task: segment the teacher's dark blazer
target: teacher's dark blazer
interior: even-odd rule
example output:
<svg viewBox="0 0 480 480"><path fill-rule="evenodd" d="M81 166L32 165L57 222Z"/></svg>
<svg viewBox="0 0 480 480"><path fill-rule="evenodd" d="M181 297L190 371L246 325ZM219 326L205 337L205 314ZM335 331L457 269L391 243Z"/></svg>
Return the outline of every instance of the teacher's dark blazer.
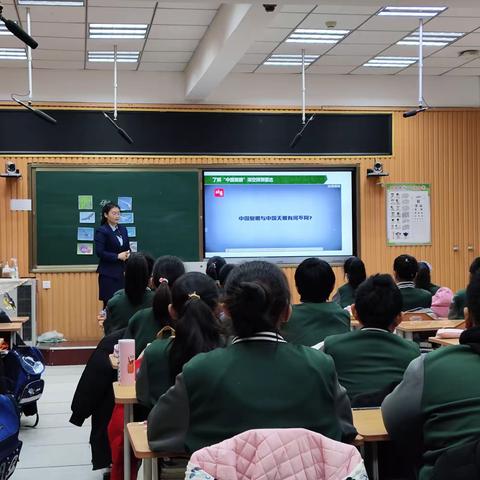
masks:
<svg viewBox="0 0 480 480"><path fill-rule="evenodd" d="M119 279L123 277L125 266L125 262L117 259L119 253L125 251L130 250L129 240L126 228L122 225L118 225L118 228L122 236L123 242L121 246L109 223L102 225L96 229L94 238L96 255L99 257L100 261L97 269L97 273L109 277Z"/></svg>

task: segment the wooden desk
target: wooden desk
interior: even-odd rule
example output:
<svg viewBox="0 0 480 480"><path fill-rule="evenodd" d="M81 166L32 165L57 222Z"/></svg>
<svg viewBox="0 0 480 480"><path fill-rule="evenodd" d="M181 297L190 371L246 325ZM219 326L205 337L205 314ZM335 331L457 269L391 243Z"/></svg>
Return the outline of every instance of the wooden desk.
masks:
<svg viewBox="0 0 480 480"><path fill-rule="evenodd" d="M373 408L371 409L356 409L352 410L353 417L353 421L358 433L362 438L364 443L372 443L373 474L373 480L379 480L378 459L378 442L388 441L389 437L384 424L380 408Z"/></svg>
<svg viewBox="0 0 480 480"><path fill-rule="evenodd" d="M463 320L456 320L438 319L440 320L424 321L405 321L396 327L396 332L401 336L405 338L412 339L413 337L413 333L435 331L442 328L456 328L463 323Z"/></svg>
<svg viewBox="0 0 480 480"><path fill-rule="evenodd" d="M118 370L119 364L119 358L112 354L110 354L109 357L110 362L113 369Z"/></svg>
<svg viewBox="0 0 480 480"><path fill-rule="evenodd" d="M459 338L447 338L429 337L427 340L433 344L437 344L441 346L444 346L459 345Z"/></svg>
<svg viewBox="0 0 480 480"><path fill-rule="evenodd" d="M10 322L8 323L0 323L0 334L3 333L9 333L9 348L12 349L13 345L13 333L16 333L21 331L23 324L19 322Z"/></svg>
<svg viewBox="0 0 480 480"><path fill-rule="evenodd" d="M127 429L127 424L133 421L133 405L137 403L135 384L126 386L125 385L121 385L117 382L113 382L113 386L115 401L115 403L124 405L124 480L130 480L130 450Z"/></svg>

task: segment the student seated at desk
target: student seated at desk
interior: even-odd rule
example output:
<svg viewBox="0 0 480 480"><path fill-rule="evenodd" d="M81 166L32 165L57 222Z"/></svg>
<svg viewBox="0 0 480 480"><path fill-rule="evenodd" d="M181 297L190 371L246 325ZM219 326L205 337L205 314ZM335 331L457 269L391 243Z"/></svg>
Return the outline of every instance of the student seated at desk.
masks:
<svg viewBox="0 0 480 480"><path fill-rule="evenodd" d="M347 283L340 287L334 296L333 301L338 303L343 308L352 305L354 302L354 295L357 288L366 278L366 273L365 266L362 260L357 257L349 257L344 263L344 273L347 280Z"/></svg>
<svg viewBox="0 0 480 480"><path fill-rule="evenodd" d="M170 290L177 279L185 273L185 268L183 263L178 257L172 256L163 256L158 258L153 267L152 276L152 285L156 288L153 300L152 307L146 308L139 311L130 318L124 338L134 338L136 357L138 357L148 344L156 339L157 333L164 327L171 324L168 306L171 302L171 295Z"/></svg>
<svg viewBox="0 0 480 480"><path fill-rule="evenodd" d="M352 440L357 433L352 423L350 403L344 389L339 385L332 360L323 353L307 347L287 343L278 333L280 325L288 319L290 312L290 294L286 278L279 268L267 262L255 261L242 264L232 272L227 281L224 306L232 320L236 336L230 346L196 356L184 366L175 383L159 400L148 417L148 439L152 451L186 451L191 452L234 436L249 429L301 427L317 432L336 440Z"/></svg>
<svg viewBox="0 0 480 480"><path fill-rule="evenodd" d="M464 310L466 306L466 289L458 290L452 300L449 311L448 316L449 319L464 319ZM469 275L470 281L477 271L480 271L480 257L476 257L472 262L469 268Z"/></svg>
<svg viewBox="0 0 480 480"><path fill-rule="evenodd" d="M480 439L480 273L476 272L467 289L466 329L460 338L460 345L444 347L414 360L407 369L401 384L383 401L382 410L385 425L392 439L398 442L401 448L412 451L415 447L422 456L419 480L432 480L435 461L448 449ZM458 478L454 475L448 478Z"/></svg>
<svg viewBox="0 0 480 480"><path fill-rule="evenodd" d="M335 284L335 276L331 267L326 261L315 258L307 258L297 268L295 274L296 287L300 295L301 304L294 305L290 320L283 326L282 333L288 342L308 346L313 346L323 341L327 336L350 331L350 314L337 303L328 301Z"/></svg>
<svg viewBox="0 0 480 480"><path fill-rule="evenodd" d="M393 268L397 285L401 292L403 300L403 311L407 311L420 308L430 308L432 301L432 294L428 291L415 287L414 280L418 271L418 262L413 256L404 254L397 257L394 262Z"/></svg>
<svg viewBox="0 0 480 480"><path fill-rule="evenodd" d="M128 325L129 320L133 314L140 310L151 306L152 304L154 293L147 287L150 275L147 261L141 253L131 254L129 258L126 262L125 275L125 289L116 293L107 303L106 318L103 325L104 327L105 335L124 328Z"/></svg>
<svg viewBox="0 0 480 480"><path fill-rule="evenodd" d="M218 305L218 289L214 281L206 275L196 272L191 272L182 276L174 283L171 294L171 300L166 303L166 307L170 312L174 329L174 335L167 339L157 339L146 348L137 378L136 385L137 398L141 404L150 409L154 406L160 396L166 392L175 382L175 377L181 372L183 365L197 354L203 352L207 352L220 346L224 346L224 341L221 335L221 328L216 316Z"/></svg>
<svg viewBox="0 0 480 480"><path fill-rule="evenodd" d="M358 287L352 311L361 324L361 329L338 335L329 336L325 340L323 348L325 353L330 355L334 361L340 384L345 387L354 407L371 406L379 406L384 397L402 380L404 372L411 361L420 355L419 346L392 333L401 320L402 296L390 275L378 274L370 277ZM368 395L368 404L362 404L362 396L366 400Z"/></svg>
<svg viewBox="0 0 480 480"><path fill-rule="evenodd" d="M434 296L441 287L432 283L431 278L431 265L425 261L418 261L418 270L416 275L414 281L415 288L424 290L429 291Z"/></svg>

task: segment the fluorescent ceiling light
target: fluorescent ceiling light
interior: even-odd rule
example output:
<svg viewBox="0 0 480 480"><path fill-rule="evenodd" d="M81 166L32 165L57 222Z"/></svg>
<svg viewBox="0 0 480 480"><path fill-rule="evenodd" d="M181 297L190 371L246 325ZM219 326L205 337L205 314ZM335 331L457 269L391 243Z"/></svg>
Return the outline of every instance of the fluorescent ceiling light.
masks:
<svg viewBox="0 0 480 480"><path fill-rule="evenodd" d="M264 65L273 66L302 66L302 56L299 54L274 54L269 57L264 63ZM317 59L320 55L305 55L305 65L308 66Z"/></svg>
<svg viewBox="0 0 480 480"><path fill-rule="evenodd" d="M146 33L148 26L147 24L89 24L89 38L104 38L109 39L120 38L141 39L145 38Z"/></svg>
<svg viewBox="0 0 480 480"><path fill-rule="evenodd" d="M5 60L26 60L27 58L25 49L19 48L0 48L0 59Z"/></svg>
<svg viewBox="0 0 480 480"><path fill-rule="evenodd" d="M433 17L441 13L447 9L447 7L402 7L388 6L381 9L377 15L402 16L427 17Z"/></svg>
<svg viewBox="0 0 480 480"><path fill-rule="evenodd" d="M114 60L114 51L88 51L88 62L108 62L112 63ZM134 63L138 62L139 55L138 51L133 52L119 51L117 53L117 63Z"/></svg>
<svg viewBox="0 0 480 480"><path fill-rule="evenodd" d="M19 5L42 6L83 6L85 1L81 0L18 0Z"/></svg>
<svg viewBox="0 0 480 480"><path fill-rule="evenodd" d="M423 32L423 45L428 46L445 46L457 40L462 37L465 33L455 32ZM419 45L419 32L417 31L408 35L398 42L396 43L399 45Z"/></svg>
<svg viewBox="0 0 480 480"><path fill-rule="evenodd" d="M364 67L379 67L400 68L404 68L409 66L418 61L417 57L398 57L382 56L378 56L363 64Z"/></svg>
<svg viewBox="0 0 480 480"><path fill-rule="evenodd" d="M13 35L6 27L3 23L0 23L0 35Z"/></svg>
<svg viewBox="0 0 480 480"><path fill-rule="evenodd" d="M329 29L325 30L317 29L296 29L286 40L287 43L309 43L330 44L334 44L338 42L344 38L351 31L347 30L337 30Z"/></svg>

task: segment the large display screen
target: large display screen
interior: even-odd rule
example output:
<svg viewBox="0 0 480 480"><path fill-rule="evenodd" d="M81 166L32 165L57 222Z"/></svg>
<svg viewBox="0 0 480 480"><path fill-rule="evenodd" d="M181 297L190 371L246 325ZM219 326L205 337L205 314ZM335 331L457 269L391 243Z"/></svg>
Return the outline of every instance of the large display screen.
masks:
<svg viewBox="0 0 480 480"><path fill-rule="evenodd" d="M285 261L310 257L347 257L356 253L355 243L356 229L355 168L337 168L316 170L215 170L203 172L204 213L204 253L206 258L217 255L227 258L275 258Z"/></svg>

